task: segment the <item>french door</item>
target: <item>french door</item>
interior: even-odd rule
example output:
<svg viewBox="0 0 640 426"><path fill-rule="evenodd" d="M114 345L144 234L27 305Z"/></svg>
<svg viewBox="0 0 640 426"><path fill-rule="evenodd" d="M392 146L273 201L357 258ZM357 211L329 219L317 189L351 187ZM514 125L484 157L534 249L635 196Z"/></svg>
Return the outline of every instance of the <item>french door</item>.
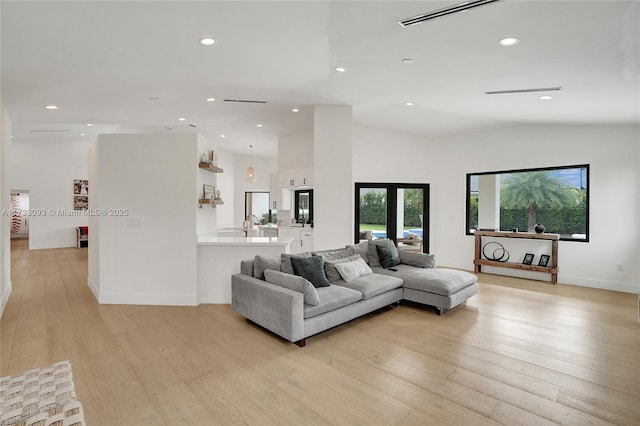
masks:
<svg viewBox="0 0 640 426"><path fill-rule="evenodd" d="M385 238L390 238L397 244L399 249L405 249L411 251L428 252L429 248L429 184L389 183L355 183L355 230L354 239L355 243L368 238L376 239Z"/></svg>

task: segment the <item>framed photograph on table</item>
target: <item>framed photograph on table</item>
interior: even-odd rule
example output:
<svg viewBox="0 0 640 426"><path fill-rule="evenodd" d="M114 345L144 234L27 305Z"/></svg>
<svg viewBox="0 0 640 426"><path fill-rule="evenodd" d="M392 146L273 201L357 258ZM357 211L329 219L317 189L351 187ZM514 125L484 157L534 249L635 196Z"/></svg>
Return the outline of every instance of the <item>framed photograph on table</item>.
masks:
<svg viewBox="0 0 640 426"><path fill-rule="evenodd" d="M547 267L550 259L550 256L548 255L541 255L538 265L538 266Z"/></svg>
<svg viewBox="0 0 640 426"><path fill-rule="evenodd" d="M530 253L526 253L525 255L522 263L526 265L532 265L533 261L535 255Z"/></svg>

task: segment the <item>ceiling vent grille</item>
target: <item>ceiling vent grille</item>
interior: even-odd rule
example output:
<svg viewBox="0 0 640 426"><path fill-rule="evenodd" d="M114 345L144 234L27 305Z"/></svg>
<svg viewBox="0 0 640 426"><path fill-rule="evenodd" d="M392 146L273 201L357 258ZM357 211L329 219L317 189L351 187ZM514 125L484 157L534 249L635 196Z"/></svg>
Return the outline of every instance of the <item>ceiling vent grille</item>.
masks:
<svg viewBox="0 0 640 426"><path fill-rule="evenodd" d="M540 88L518 89L504 90L492 91L488 91L484 93L488 95L505 94L527 93L536 92L557 91L561 91L563 87L549 87L545 88Z"/></svg>
<svg viewBox="0 0 640 426"><path fill-rule="evenodd" d="M477 0L475 1L469 1L445 8L426 13L416 16L399 21L397 22L404 28L411 26L433 19L456 13L466 11L481 6L497 2L503 0Z"/></svg>
<svg viewBox="0 0 640 426"><path fill-rule="evenodd" d="M254 100L234 99L224 99L224 102L246 103L265 104L268 102L266 101L258 100Z"/></svg>

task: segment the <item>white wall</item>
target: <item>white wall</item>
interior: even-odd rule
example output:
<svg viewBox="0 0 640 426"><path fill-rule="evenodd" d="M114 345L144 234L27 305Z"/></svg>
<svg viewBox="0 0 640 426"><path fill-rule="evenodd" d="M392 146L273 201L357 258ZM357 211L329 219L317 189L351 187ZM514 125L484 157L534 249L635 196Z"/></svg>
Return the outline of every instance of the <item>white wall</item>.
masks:
<svg viewBox="0 0 640 426"><path fill-rule="evenodd" d="M430 141L418 136L405 135L363 126L354 125L354 181L389 182L421 182L431 184L431 227L430 250L435 253L439 265L473 270L474 237L465 235L465 190L467 173L590 163L590 243L560 241L559 248L559 282L629 292L640 291L640 269L637 261L640 257L640 128L625 126L517 126L446 138L438 141ZM495 268L509 275L515 271ZM615 271L618 264L623 265L623 272Z"/></svg>
<svg viewBox="0 0 640 426"><path fill-rule="evenodd" d="M313 167L314 137L313 130L303 132L281 137L278 141L278 150L277 171L282 171Z"/></svg>
<svg viewBox="0 0 640 426"><path fill-rule="evenodd" d="M97 243L99 259L89 261L89 284L100 303L187 305L197 305L196 272L196 217L197 201L196 184L198 171L197 134L177 134L127 135L118 134L100 135L92 151L92 178L99 186L90 197L90 207L103 209L128 209L129 215L91 217L89 227L98 233L98 239L89 242L90 259Z"/></svg>
<svg viewBox="0 0 640 426"><path fill-rule="evenodd" d="M313 149L314 191L314 250L320 250L340 247L352 242L353 216L353 207L352 116L352 107L339 105L317 105L314 110L314 134Z"/></svg>
<svg viewBox="0 0 640 426"><path fill-rule="evenodd" d="M44 216L34 216L29 219L29 249L36 249L71 247L76 247L76 227L88 225L88 218L84 216L66 216L67 211L73 215L73 179L88 179L88 154L92 141L87 139L43 140L21 140L10 143L6 154L11 160L8 164L8 180L11 188L30 190L30 210L35 211L44 211L48 213ZM92 185L89 181L89 200L91 200ZM58 210L64 210L64 214Z"/></svg>
<svg viewBox="0 0 640 426"><path fill-rule="evenodd" d="M218 228L223 227L240 226L233 224L237 223L235 212L234 212L237 195L235 189L236 182L235 173L236 168L235 165L236 160L235 155L229 152L219 150L219 161L218 165L225 171L217 176L218 187L221 191L221 196L225 204L216 207L217 225Z"/></svg>
<svg viewBox="0 0 640 426"><path fill-rule="evenodd" d="M270 192L270 174L277 171L277 159L274 157L259 157L253 156L253 162L250 155L234 154L234 164L232 189L233 195L233 213L232 224L227 226L242 226L242 223L245 218L245 192L250 191L256 192L259 191ZM256 171L257 181L254 183L244 181L244 172L251 162Z"/></svg>
<svg viewBox="0 0 640 426"><path fill-rule="evenodd" d="M0 217L0 318L2 315L12 290L11 275L10 252L10 216L9 212L10 204L10 190L7 177L7 167L8 163L7 158L8 145L10 144L11 124L0 95L0 210L4 212Z"/></svg>

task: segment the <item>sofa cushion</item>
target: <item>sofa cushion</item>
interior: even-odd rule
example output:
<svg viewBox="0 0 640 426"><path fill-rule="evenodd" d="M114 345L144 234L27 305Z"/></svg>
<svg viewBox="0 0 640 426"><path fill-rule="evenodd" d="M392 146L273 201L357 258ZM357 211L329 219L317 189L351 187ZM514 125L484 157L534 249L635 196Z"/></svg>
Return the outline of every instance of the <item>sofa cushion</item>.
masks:
<svg viewBox="0 0 640 426"><path fill-rule="evenodd" d="M330 285L332 286L318 288L316 289L319 295L320 303L315 306L305 304L303 307L304 313L304 318L309 318L334 310L358 301L362 299L363 295L359 292L343 286L335 285Z"/></svg>
<svg viewBox="0 0 640 426"><path fill-rule="evenodd" d="M394 244L392 240L386 239L379 239L375 240L367 240L368 246L368 262L371 267L376 267L381 265L381 264L377 248L378 245L384 244L388 244L387 241L389 241Z"/></svg>
<svg viewBox="0 0 640 426"><path fill-rule="evenodd" d="M334 260L339 259L346 258L355 255L355 249L347 247L348 248L341 249L329 250L325 250L313 252L313 256L322 256L324 261Z"/></svg>
<svg viewBox="0 0 640 426"><path fill-rule="evenodd" d="M338 271L335 266L338 263L343 263L352 261L363 258L360 255L356 254L345 258L326 261L324 263L324 267L326 276L330 283L333 283L342 279Z"/></svg>
<svg viewBox="0 0 640 426"><path fill-rule="evenodd" d="M312 283L314 287L325 287L330 285L330 284L325 275L323 264L323 258L320 256L311 256L309 257L292 257L291 260L295 275L297 275L305 278Z"/></svg>
<svg viewBox="0 0 640 426"><path fill-rule="evenodd" d="M435 268L435 256L432 254L419 253L411 252L404 250L398 250L399 254L400 263L423 268Z"/></svg>
<svg viewBox="0 0 640 426"><path fill-rule="evenodd" d="M306 253L296 254L295 255L282 253L281 256L281 272L287 273L290 274L294 274L294 272L291 260L292 257L310 257L311 255L310 253Z"/></svg>
<svg viewBox="0 0 640 426"><path fill-rule="evenodd" d="M264 272L265 280L270 283L302 293L304 297L304 303L310 305L318 305L320 302L318 293L315 287L306 279L302 277L288 274L273 270L267 268Z"/></svg>
<svg viewBox="0 0 640 426"><path fill-rule="evenodd" d="M355 252L355 254L359 254L365 261L365 262L369 263L368 256L368 240L352 245L348 245L347 248L353 248Z"/></svg>
<svg viewBox="0 0 640 426"><path fill-rule="evenodd" d="M392 271L381 267L373 268L375 273L393 276L402 279L404 288L408 288L437 294L447 296L453 294L467 286L473 284L477 281L477 277L470 273L463 271L448 269L434 269L420 268L403 264L395 266L396 271Z"/></svg>
<svg viewBox="0 0 640 426"><path fill-rule="evenodd" d="M359 255L357 259L347 262L339 263L335 264L335 267L344 281L348 283L359 277L365 276L373 273L371 269Z"/></svg>
<svg viewBox="0 0 640 426"><path fill-rule="evenodd" d="M400 260L397 248L392 240L385 239L375 246L378 252L379 260L383 268L387 269L400 264Z"/></svg>
<svg viewBox="0 0 640 426"><path fill-rule="evenodd" d="M281 261L280 257L269 257L258 255L254 256L253 271L253 277L264 280L265 276L264 271L268 269L270 270L281 271Z"/></svg>
<svg viewBox="0 0 640 426"><path fill-rule="evenodd" d="M343 286L358 291L363 294L363 299L368 299L377 295L384 293L393 289L401 287L403 283L402 279L396 277L374 273L357 278L350 282L338 281L334 286Z"/></svg>

